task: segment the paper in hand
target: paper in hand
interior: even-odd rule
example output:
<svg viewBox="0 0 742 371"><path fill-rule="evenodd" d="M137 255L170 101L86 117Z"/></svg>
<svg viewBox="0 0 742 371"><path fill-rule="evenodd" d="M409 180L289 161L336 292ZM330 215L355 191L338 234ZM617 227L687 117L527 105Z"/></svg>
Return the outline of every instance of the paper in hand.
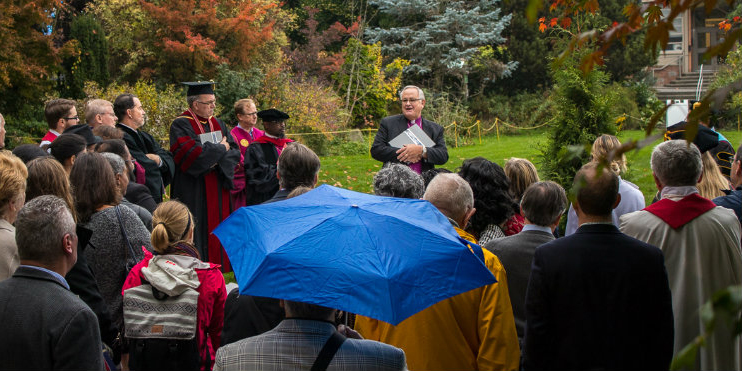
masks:
<svg viewBox="0 0 742 371"><path fill-rule="evenodd" d="M221 142L222 138L222 134L221 131L214 131L209 133L201 134L200 133L199 138L202 144L208 143L209 142L217 144Z"/></svg>
<svg viewBox="0 0 742 371"><path fill-rule="evenodd" d="M421 145L427 147L433 147L436 145L419 126L414 125L409 128L390 141L389 145L393 147L402 148L404 145L409 144Z"/></svg>

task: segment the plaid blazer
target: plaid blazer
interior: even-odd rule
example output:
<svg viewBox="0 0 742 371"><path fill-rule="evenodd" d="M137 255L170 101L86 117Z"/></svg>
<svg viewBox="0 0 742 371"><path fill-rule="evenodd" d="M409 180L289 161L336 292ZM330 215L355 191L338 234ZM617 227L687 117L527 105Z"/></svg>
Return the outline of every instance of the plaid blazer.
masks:
<svg viewBox="0 0 742 371"><path fill-rule="evenodd" d="M228 371L249 370L261 371L282 370L309 370L323 346L334 330L334 326L330 323L321 321L296 319L285 319L276 328L260 335L241 340L218 349L215 362L214 370ZM337 352L328 367L327 371L354 370L376 370L380 371L393 370L406 370L405 354L401 349L375 341L352 339L348 338Z"/></svg>

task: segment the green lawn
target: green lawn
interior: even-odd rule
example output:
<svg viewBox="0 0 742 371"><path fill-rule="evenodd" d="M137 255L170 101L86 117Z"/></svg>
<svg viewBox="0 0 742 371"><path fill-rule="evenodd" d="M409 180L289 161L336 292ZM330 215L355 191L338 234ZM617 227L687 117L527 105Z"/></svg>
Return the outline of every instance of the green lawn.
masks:
<svg viewBox="0 0 742 371"><path fill-rule="evenodd" d="M529 132L521 135L500 136L499 141L496 136L483 137L480 145L478 139L474 139L476 144L454 148L449 148L449 161L444 167L454 171L460 166L464 159L481 156L503 165L506 159L512 157L522 157L530 160L539 168L539 156L541 145L546 142L546 135L542 132ZM322 166L319 179L320 184L329 184L362 192L371 193L372 189L373 176L379 169L381 165L367 154L350 156L330 156L321 158ZM646 201L650 202L656 190L649 165L649 158L653 145L627 154L629 171L622 175L626 179L637 184L645 195ZM742 139L742 132L727 130L722 130L722 134L728 138L735 149ZM625 131L618 134L622 142L630 139L643 139L645 134L641 131Z"/></svg>

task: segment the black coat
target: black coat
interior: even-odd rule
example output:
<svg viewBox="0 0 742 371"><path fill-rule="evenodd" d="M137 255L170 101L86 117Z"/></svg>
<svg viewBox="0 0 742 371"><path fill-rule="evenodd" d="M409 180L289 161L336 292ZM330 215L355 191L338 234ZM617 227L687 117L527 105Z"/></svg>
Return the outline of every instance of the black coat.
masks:
<svg viewBox="0 0 742 371"><path fill-rule="evenodd" d="M526 370L630 370L635 369L668 370L672 357L674 333L671 295L662 252L657 248L623 234L613 224L582 225L573 235L552 241L536 249L526 296L526 324L524 353Z"/></svg>
<svg viewBox="0 0 742 371"><path fill-rule="evenodd" d="M145 169L145 185L149 190L156 203L162 202L162 198L165 187L170 184L174 174L175 168L172 154L168 151L162 148L158 142L149 134L140 130L136 131L122 124L115 125L122 130L124 134L124 139L132 157ZM146 156L148 154L154 154L159 156L162 162L161 166ZM146 208L151 212L147 206L139 205ZM130 200L133 203L138 204L140 203Z"/></svg>
<svg viewBox="0 0 742 371"><path fill-rule="evenodd" d="M279 182L277 176L277 170L278 152L274 144L255 142L247 147L244 157L244 168L245 174L247 195L246 204L248 206L262 203L275 195L279 190Z"/></svg>
<svg viewBox="0 0 742 371"><path fill-rule="evenodd" d="M0 362L0 369L18 370L22 369L35 370L102 370L104 366L102 357L100 335L96 316L86 304L66 288L50 274L36 269L20 266L12 277L0 283Z"/></svg>
<svg viewBox="0 0 742 371"><path fill-rule="evenodd" d="M378 131L370 151L373 158L384 163L399 163L396 152L399 148L390 146L389 142L408 128L408 121L401 113L400 115L390 116L381 120ZM444 129L436 123L422 118L422 129L435 143L435 147L427 147L427 159L422 159L422 172L434 168L434 165L444 165L448 160L448 154L445 142L444 133Z"/></svg>

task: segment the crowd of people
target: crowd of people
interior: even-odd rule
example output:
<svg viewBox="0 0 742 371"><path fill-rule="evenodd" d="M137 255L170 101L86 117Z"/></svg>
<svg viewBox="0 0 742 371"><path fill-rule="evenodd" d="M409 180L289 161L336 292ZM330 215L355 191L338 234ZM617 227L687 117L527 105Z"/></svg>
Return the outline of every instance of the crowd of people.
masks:
<svg viewBox="0 0 742 371"><path fill-rule="evenodd" d="M449 161L442 126L421 117L426 101L422 89L409 85L400 92L402 113L382 119L370 155L385 165L372 178L375 196L428 200L463 240L480 245L482 262L498 281L440 301L395 325L331 308L276 298L241 295L237 287L228 293L223 274L232 270L230 261L213 230L238 207L283 201L310 191L317 185L321 161L310 148L286 138L287 114L275 108L258 111L255 102L245 98L233 103L237 121L232 129L215 116L214 83L188 83L186 108L171 124L168 149L142 129L147 117L137 96L123 93L112 102L93 98L86 105L82 124L73 100L54 99L44 108L49 130L40 143L0 151L0 342L0 369L370 370L668 369L673 357L706 330L699 309L716 291L742 282L742 157L722 135L703 125L693 144L680 139L685 129L667 130L666 140L653 149L650 163L658 194L648 207L640 188L619 176L628 168L617 137L601 134L592 145L592 159L575 174L571 203L561 185L539 179L537 168L528 159L510 158L503 167L484 157L467 158L455 172L435 167ZM742 370L742 345L729 324L719 321L698 354L695 370ZM0 140L4 142L5 122L0 115Z"/></svg>

